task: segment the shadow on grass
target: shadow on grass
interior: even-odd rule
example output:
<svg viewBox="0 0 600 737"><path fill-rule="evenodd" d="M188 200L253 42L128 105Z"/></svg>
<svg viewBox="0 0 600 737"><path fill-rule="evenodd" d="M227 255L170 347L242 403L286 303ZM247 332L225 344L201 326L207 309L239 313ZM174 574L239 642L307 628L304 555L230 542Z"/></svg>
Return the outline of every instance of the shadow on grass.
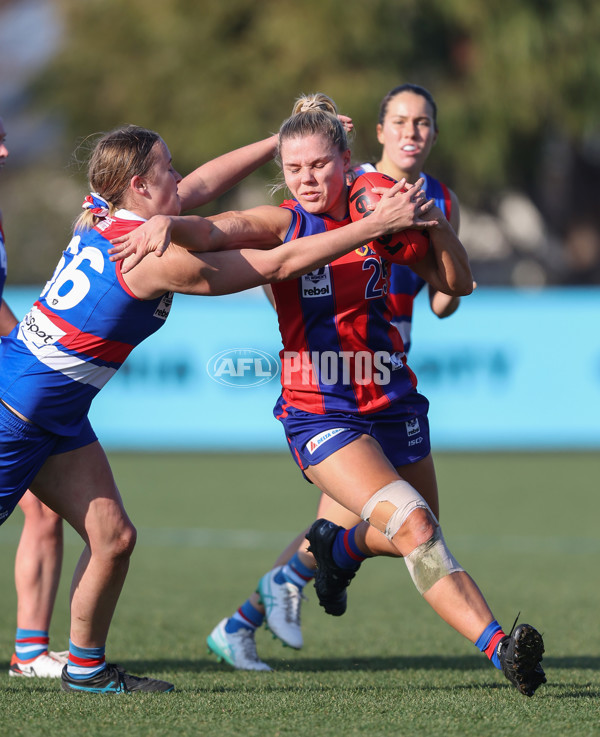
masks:
<svg viewBox="0 0 600 737"><path fill-rule="evenodd" d="M344 684L324 681L295 683L273 680L277 674L300 672L321 674L334 671L381 672L386 670L439 669L440 659L424 658L402 659L402 666L397 659L390 659L393 665L383 665L384 659L376 659L375 668L373 659L336 661L334 667L327 667L328 661L305 661L302 668L279 668L272 673L260 673L244 671L235 671L228 666L200 660L194 662L173 660L137 661L127 663L127 669L136 674L163 677L172 680L179 695L233 694L246 693L279 692L286 693L298 691L309 692L337 691L348 687L357 692L381 690L381 684L369 683ZM591 683L553 683L551 679L536 694L536 699L546 697L562 701L575 699L596 705L600 696L600 690ZM515 689L507 682L469 682L468 677L465 683L444 685L418 682L403 684L403 688L425 693L488 692L510 693ZM57 691L70 699L74 695L62 693L59 682L46 678L42 682L25 678L17 683L1 683L9 678L0 680L0 691L6 699L23 693L34 694L41 699L47 696L54 699ZM219 676L215 681L203 686L185 680L184 673L193 674ZM490 665L476 661L469 665L463 662L459 668L464 671L477 670ZM305 667L308 662L319 662L321 667ZM389 683L389 688L395 688L397 684L395 680ZM457 667L447 663L445 667L451 669ZM232 680L223 680L223 676L231 676Z"/></svg>
<svg viewBox="0 0 600 737"><path fill-rule="evenodd" d="M229 692L250 691L256 686L276 691L287 691L297 689L297 685L274 681L271 676L290 674L322 674L340 672L370 673L418 670L433 671L475 671L490 670L490 664L481 655L461 656L416 656L333 658L299 658L291 654L290 660L268 659L275 670L274 674L236 671L227 665L208 658L194 660L174 659L123 659L120 663L126 670L137 675L147 675L177 681L176 674L221 675L232 675L231 683L219 681L205 688L189 684L176 684L176 691L183 693ZM538 695L564 700L569 699L589 700L597 704L600 694L597 683L552 682L552 670L600 670L600 657L590 656L545 658L543 663L550 681L539 690ZM512 687L506 682L474 683L474 682L444 686L415 683L415 689L421 691L512 691ZM6 695L25 691L41 695L60 689L59 683L46 681L42 683L27 679L14 683L7 677L0 687L0 691ZM314 688L320 691L340 688L339 683L314 683ZM304 682L302 688L311 690L312 686ZM359 689L372 688L363 684Z"/></svg>
<svg viewBox="0 0 600 737"><path fill-rule="evenodd" d="M343 671L352 671L375 672L413 669L420 670L454 670L465 671L490 669L490 664L482 655L460 656L443 656L439 655L417 656L336 658L300 658L291 654L289 660L273 658L267 659L270 665L280 672L294 672L317 673ZM203 658L195 660L137 660L123 659L123 664L134 672L166 672L171 671L196 673L209 672L233 671L230 666L218 662L214 659ZM581 669L600 670L600 657L590 656L575 656L571 657L545 657L543 663L544 669Z"/></svg>

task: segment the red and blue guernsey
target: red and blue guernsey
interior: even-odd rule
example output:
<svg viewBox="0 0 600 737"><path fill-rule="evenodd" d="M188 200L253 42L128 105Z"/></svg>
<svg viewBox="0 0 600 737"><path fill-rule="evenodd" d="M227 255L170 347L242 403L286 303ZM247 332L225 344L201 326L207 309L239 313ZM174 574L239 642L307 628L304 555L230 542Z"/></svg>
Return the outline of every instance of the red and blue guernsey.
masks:
<svg viewBox="0 0 600 737"><path fill-rule="evenodd" d="M283 347L281 354L283 394L277 407L284 409L290 405L307 412L318 414L341 412L362 415L383 410L416 388L416 377L406 364L404 347L399 333L391 324L392 315L387 297L388 286L387 263L364 246L300 278L272 285L276 302ZM328 231L347 224L351 220L336 221L327 216L307 213L296 200L286 200L281 206L292 210L292 221L284 242L309 235Z"/></svg>
<svg viewBox="0 0 600 737"><path fill-rule="evenodd" d="M393 316L391 321L400 333L403 340L405 352L409 352L411 345L411 334L414 299L424 286L426 282L408 267L397 264L390 264L389 300ZM420 176L425 180L423 187L428 199L434 198L436 204L442 211L447 219L450 219L452 207L450 193L446 185L428 174L422 172ZM378 171L372 163L365 163L353 168L355 176L368 172Z"/></svg>
<svg viewBox="0 0 600 737"><path fill-rule="evenodd" d="M0 344L0 359L2 366L0 381L0 398L30 420L50 432L68 436L77 434L86 417L93 398L121 366L133 348L163 325L169 313L173 296L171 292L152 300L140 300L133 295L122 278L120 264L108 260L109 239L129 232L144 221L126 210L119 210L114 217L103 219L91 230L75 232L52 277L27 315Z"/></svg>

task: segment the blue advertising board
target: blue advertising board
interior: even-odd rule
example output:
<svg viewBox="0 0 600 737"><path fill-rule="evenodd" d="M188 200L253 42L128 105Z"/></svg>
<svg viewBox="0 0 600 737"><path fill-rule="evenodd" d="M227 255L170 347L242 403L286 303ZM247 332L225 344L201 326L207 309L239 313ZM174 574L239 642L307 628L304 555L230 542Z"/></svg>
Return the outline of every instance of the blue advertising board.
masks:
<svg viewBox="0 0 600 737"><path fill-rule="evenodd" d="M431 313L424 293L417 298L410 365L418 376L420 391L429 398L432 444L436 450L543 449L600 449L600 289L549 289L531 292L511 289L478 288L451 317L441 321ZM176 295L167 325L133 352L124 366L95 399L91 413L92 424L104 445L109 449L184 450L284 450L287 445L280 426L271 413L279 392L279 337L276 316L260 289L241 294L209 299ZM6 288L5 299L20 318L38 295L30 289Z"/></svg>
<svg viewBox="0 0 600 737"><path fill-rule="evenodd" d="M587 449L600 447L600 289L551 289L530 292L502 289L478 289L463 301L458 311L445 321L434 318L423 299L419 299L414 324L413 349L410 362L418 377L420 390L431 400L430 416L433 447L437 448L484 449Z"/></svg>

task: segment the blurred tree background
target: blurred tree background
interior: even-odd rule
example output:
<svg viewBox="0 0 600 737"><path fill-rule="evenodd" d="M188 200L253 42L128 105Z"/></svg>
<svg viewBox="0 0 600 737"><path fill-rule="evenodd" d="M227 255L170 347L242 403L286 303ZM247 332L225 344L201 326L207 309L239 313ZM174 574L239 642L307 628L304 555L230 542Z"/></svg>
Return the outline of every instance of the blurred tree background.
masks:
<svg viewBox="0 0 600 737"><path fill-rule="evenodd" d="M224 0L169 0L161 4L137 0L0 0L0 27L27 3L45 6L58 30L56 48L23 86L0 99L0 111L11 139L18 139L20 149L0 175L0 197L7 238L10 283L39 283L50 275L85 193L85 138L128 122L158 130L169 145L177 169L184 174L203 161L276 131L301 92L327 92L355 122L354 160L377 160L379 149L375 134L379 102L389 89L406 81L429 87L438 103L440 135L427 169L457 192L464 210L461 236L470 253L480 284L600 284L600 55L598 51L600 4L595 0L436 0L423 5L407 0ZM267 186L278 174L273 163L203 213L269 201ZM10 69L9 54L0 44L0 68ZM33 43L30 34L19 43Z"/></svg>

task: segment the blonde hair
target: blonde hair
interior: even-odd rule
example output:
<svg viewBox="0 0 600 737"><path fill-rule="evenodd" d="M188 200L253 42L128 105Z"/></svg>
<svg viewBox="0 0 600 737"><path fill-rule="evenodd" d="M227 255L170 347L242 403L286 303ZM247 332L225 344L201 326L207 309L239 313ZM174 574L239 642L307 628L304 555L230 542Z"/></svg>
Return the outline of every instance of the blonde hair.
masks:
<svg viewBox="0 0 600 737"><path fill-rule="evenodd" d="M349 149L346 132L338 116L337 106L333 100L323 93L315 93L308 95L302 95L295 101L291 115L281 125L278 135L277 160L281 166L281 145L286 140L294 138L300 138L316 134L324 136L330 143L342 153ZM284 187L286 183L282 180L275 183L271 189L271 195Z"/></svg>
<svg viewBox="0 0 600 737"><path fill-rule="evenodd" d="M279 129L278 154L280 153L282 142L287 139L318 134L325 136L330 142L342 152L349 148L345 130L338 117L337 107L334 101L323 93L316 93L309 95L302 95L295 102L291 116L284 121Z"/></svg>
<svg viewBox="0 0 600 737"><path fill-rule="evenodd" d="M156 132L133 125L127 125L102 135L95 145L88 162L88 179L91 191L99 194L108 204L110 217L121 205L133 176L146 176L158 158L158 154L154 148L160 137ZM92 228L98 221L98 217L88 209L77 218L74 225L75 229L84 230Z"/></svg>

